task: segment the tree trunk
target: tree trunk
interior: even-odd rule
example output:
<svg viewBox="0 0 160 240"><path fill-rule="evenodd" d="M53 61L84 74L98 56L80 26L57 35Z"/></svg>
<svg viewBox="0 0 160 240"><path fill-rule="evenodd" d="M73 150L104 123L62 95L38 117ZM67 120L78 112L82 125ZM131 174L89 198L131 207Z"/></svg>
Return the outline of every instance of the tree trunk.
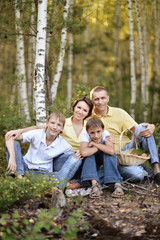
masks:
<svg viewBox="0 0 160 240"><path fill-rule="evenodd" d="M46 42L46 38L47 18L47 0L39 0L38 3L38 11L37 30L36 49L35 69L34 74L34 95L35 99L36 115L36 119L37 125L41 125L45 123L46 119L45 97L45 58Z"/></svg>
<svg viewBox="0 0 160 240"><path fill-rule="evenodd" d="M87 61L88 53L87 55L88 51L88 47L87 44L88 46L89 36L89 27L87 22L86 28L84 34L85 47L84 62L83 61L84 69L84 81L85 87L88 81L88 73L87 69L88 59ZM88 10L88 0L85 0L85 15L87 18Z"/></svg>
<svg viewBox="0 0 160 240"><path fill-rule="evenodd" d="M149 104L149 60L147 48L147 42L148 42L150 38L147 38L146 23L146 11L145 0L143 2L144 6L143 7L143 30L144 46L144 56L145 72L145 80L146 92L145 97L146 95L146 106L150 105ZM148 110L146 116L144 116L144 120L146 123L148 115L148 114Z"/></svg>
<svg viewBox="0 0 160 240"><path fill-rule="evenodd" d="M143 43L141 27L140 20L139 11L137 3L137 0L134 0L136 13L136 16L138 28L139 47L140 51L140 59L141 75L141 96L142 102L143 116L145 120L147 118L146 101L146 92L145 75L145 71L144 56Z"/></svg>
<svg viewBox="0 0 160 240"><path fill-rule="evenodd" d="M31 3L31 10L32 14L31 12L30 29L30 33L34 35L29 38L28 55L28 92L29 102L32 103L33 99L33 78L34 66L33 68L35 60L34 57L35 47L36 49L35 36L34 38L35 33L33 28L34 24L34 3ZM32 109L33 111L33 108Z"/></svg>
<svg viewBox="0 0 160 240"><path fill-rule="evenodd" d="M121 13L120 4L119 0L116 1L115 12L115 35L114 52L115 59L114 64L114 105L117 106L120 104L120 99L122 99L121 95L122 91L120 91L121 87L121 81L119 65L119 37L120 25L120 21Z"/></svg>
<svg viewBox="0 0 160 240"><path fill-rule="evenodd" d="M52 100L54 103L55 98L56 98L58 86L60 79L63 67L64 58L65 54L65 50L67 38L67 30L66 23L64 23L64 26L62 30L61 37L61 42L60 51L59 55L58 62L57 66L56 71L53 82L51 89ZM69 10L70 0L66 0L65 3L63 16L65 22L66 18L67 20Z"/></svg>
<svg viewBox="0 0 160 240"><path fill-rule="evenodd" d="M19 103L20 103L22 108L20 112L21 114L25 114L27 122L28 121L30 121L30 119L28 105L27 94L26 75L25 65L24 50L24 46L23 33L21 28L19 24L20 19L21 19L20 15L20 11L17 6L17 0L14 2L16 3L15 6L16 24L16 30L18 33L17 37L16 38L17 49L16 50L16 62L17 60L16 67L16 73L19 77L19 83L20 81L19 90Z"/></svg>
<svg viewBox="0 0 160 240"><path fill-rule="evenodd" d="M130 113L133 118L135 118L135 110L136 94L136 81L135 68L134 51L134 45L133 28L133 24L132 11L132 7L131 0L127 0L128 4L128 10L129 22L130 38L130 63L131 79L131 92L130 109Z"/></svg>
<svg viewBox="0 0 160 240"><path fill-rule="evenodd" d="M67 88L67 109L70 110L71 106L72 90L72 75L73 59L73 33L69 33L69 47L68 62L68 73ZM74 4L73 0L70 0L70 13L72 19L73 16L73 2Z"/></svg>
<svg viewBox="0 0 160 240"><path fill-rule="evenodd" d="M154 61L154 67L153 71L154 77L152 88L153 86L153 96L152 100L153 98L152 107L153 105L152 110L152 116L154 116L154 112L157 111L158 107L158 94L157 90L158 86L158 81L159 75L158 77L159 60L159 21L157 13L157 2L158 1L154 0L154 16L155 32L155 44ZM159 5L159 0L158 3ZM159 11L159 6L158 9ZM153 117L152 118L153 120Z"/></svg>

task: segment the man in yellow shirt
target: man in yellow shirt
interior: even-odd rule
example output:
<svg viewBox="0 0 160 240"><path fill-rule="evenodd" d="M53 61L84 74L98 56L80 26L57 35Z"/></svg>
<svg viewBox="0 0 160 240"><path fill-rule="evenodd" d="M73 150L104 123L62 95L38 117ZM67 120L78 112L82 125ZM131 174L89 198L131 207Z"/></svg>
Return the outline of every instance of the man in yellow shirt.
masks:
<svg viewBox="0 0 160 240"><path fill-rule="evenodd" d="M128 129L132 130L135 134L138 144L144 149L149 151L151 157L150 162L152 169L152 176L156 183L160 185L160 181L159 160L157 150L153 135L155 128L154 124L145 123L137 124L131 116L127 112L122 109L108 106L109 96L105 88L100 86L96 86L98 87L93 88L91 92L91 97L94 107L91 117L95 117L100 118L103 122L106 130L107 130L114 136L115 144L115 153L119 152L119 138L121 133L124 129ZM120 173L124 178L128 179L133 182L143 180L146 174L145 169L141 165L137 166L125 166L119 165L119 169ZM130 140L126 135L123 136L121 146L123 151L133 148L135 145L134 139Z"/></svg>

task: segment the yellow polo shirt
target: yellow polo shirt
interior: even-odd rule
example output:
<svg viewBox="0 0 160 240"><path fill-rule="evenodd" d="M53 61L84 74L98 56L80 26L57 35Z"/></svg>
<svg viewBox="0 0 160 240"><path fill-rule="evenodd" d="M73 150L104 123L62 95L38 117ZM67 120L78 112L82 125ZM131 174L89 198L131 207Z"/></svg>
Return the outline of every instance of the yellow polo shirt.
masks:
<svg viewBox="0 0 160 240"><path fill-rule="evenodd" d="M73 150L78 150L80 149L80 145L82 134L83 134L85 130L85 126L86 124L84 121L84 126L79 136L77 138L77 136L73 127L72 122L72 117L66 119L64 129L61 135L68 143L72 146Z"/></svg>
<svg viewBox="0 0 160 240"><path fill-rule="evenodd" d="M91 117L96 117L100 119L101 119L104 124L106 130L107 130L114 136L115 144L115 151L116 153L119 152L119 140L121 132L125 129L130 129L136 125L138 124L134 121L134 120L127 112L120 108L110 107L108 105L109 109L107 115L103 116L102 117L98 115L93 111ZM126 144L130 142L130 139L125 135L124 134L121 143L121 148L123 148Z"/></svg>

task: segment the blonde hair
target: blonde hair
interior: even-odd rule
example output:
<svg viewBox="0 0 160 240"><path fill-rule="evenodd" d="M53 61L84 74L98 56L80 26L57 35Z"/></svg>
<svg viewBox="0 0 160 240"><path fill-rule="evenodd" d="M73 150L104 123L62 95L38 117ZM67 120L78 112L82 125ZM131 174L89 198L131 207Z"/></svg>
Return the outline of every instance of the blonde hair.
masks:
<svg viewBox="0 0 160 240"><path fill-rule="evenodd" d="M65 123L65 119L64 115L60 112L54 112L50 114L47 120L48 122L50 119L50 118L54 117L58 119L59 119L59 120L63 125L64 127Z"/></svg>

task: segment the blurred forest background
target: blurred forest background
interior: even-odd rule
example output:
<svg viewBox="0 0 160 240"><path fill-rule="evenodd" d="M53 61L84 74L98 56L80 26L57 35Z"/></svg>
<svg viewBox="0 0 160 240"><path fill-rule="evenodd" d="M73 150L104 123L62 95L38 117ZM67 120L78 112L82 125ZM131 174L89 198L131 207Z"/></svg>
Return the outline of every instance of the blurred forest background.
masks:
<svg viewBox="0 0 160 240"><path fill-rule="evenodd" d="M160 83L159 79L160 71L160 63L159 59L160 51L159 45L160 31L160 0L72 0L68 1L60 0L48 0L47 11L46 45L45 62L45 101L47 114L52 111L57 109L63 112L66 117L70 116L71 112L71 103L78 96L87 94L89 97L89 92L95 85L102 85L108 90L110 97L110 105L123 108L134 117L137 122L141 122L145 121L149 122L158 123L160 114ZM0 75L0 115L1 129L3 132L23 126L35 124L34 91L34 72L36 47L37 25L38 0L33 1L29 0L4 0L0 2ZM55 98L52 97L51 90L51 85L54 89L53 83L58 70L57 68L60 54L65 58L62 61L62 70L59 70L60 75ZM62 39L64 29L67 32L65 44ZM23 56L18 55L18 48L23 51ZM63 17L66 11L68 16ZM66 4L70 7L66 10ZM23 66L23 72L19 71ZM26 122L26 112L28 116ZM19 45L23 42L24 45Z"/></svg>

